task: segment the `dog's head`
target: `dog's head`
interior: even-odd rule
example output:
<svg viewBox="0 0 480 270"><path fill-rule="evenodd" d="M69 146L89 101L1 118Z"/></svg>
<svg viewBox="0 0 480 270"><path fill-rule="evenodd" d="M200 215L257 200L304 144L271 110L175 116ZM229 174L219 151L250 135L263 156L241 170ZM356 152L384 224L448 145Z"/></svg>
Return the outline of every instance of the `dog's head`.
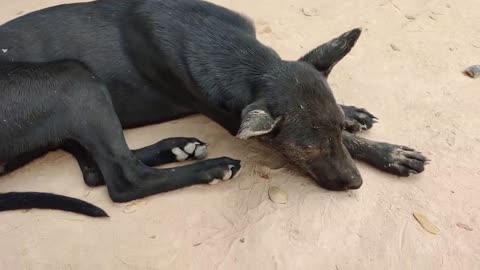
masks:
<svg viewBox="0 0 480 270"><path fill-rule="evenodd" d="M291 62L284 62L277 70L273 70L267 79L269 91L259 95L256 100L245 108L242 113L242 122L237 137L244 139L256 137L274 147L289 159L308 172L322 187L332 190L339 190L358 189L362 184L362 178L352 159L342 142L342 132L344 128L344 113L338 105L326 80L334 65L339 61L351 50L361 33L361 29L354 29L316 48L297 61Z"/></svg>

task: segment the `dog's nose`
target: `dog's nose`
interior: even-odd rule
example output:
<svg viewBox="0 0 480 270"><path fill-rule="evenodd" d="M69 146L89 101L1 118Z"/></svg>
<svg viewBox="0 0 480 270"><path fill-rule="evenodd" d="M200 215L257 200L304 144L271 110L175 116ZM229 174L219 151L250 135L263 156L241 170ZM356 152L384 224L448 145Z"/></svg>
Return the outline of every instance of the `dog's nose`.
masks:
<svg viewBox="0 0 480 270"><path fill-rule="evenodd" d="M355 171L347 175L339 175L341 176L334 175L330 175L324 171L320 172L316 172L315 170L310 170L310 173L318 184L324 188L334 191L342 191L358 189L362 186L363 182L361 175Z"/></svg>
<svg viewBox="0 0 480 270"><path fill-rule="evenodd" d="M362 185L363 183L362 178L354 178L356 179L352 179L352 181L349 181L346 186L346 190L348 190L359 189Z"/></svg>

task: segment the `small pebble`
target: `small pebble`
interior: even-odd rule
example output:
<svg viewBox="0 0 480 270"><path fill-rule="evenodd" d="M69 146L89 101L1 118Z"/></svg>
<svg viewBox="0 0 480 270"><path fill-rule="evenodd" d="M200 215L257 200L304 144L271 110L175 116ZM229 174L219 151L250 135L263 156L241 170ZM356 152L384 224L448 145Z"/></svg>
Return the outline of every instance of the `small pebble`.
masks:
<svg viewBox="0 0 480 270"><path fill-rule="evenodd" d="M397 45L393 44L389 45L391 46L392 50L396 51L400 51L400 49Z"/></svg>
<svg viewBox="0 0 480 270"><path fill-rule="evenodd" d="M469 67L463 72L470 77L475 79L476 78L480 77L480 65L474 65Z"/></svg>
<svg viewBox="0 0 480 270"><path fill-rule="evenodd" d="M242 243L246 242L245 241L244 237L243 239L242 237L239 241Z"/></svg>
<svg viewBox="0 0 480 270"><path fill-rule="evenodd" d="M318 10L319 9L313 8L302 8L302 13L306 16L317 16L319 15Z"/></svg>
<svg viewBox="0 0 480 270"><path fill-rule="evenodd" d="M271 201L280 204L286 204L288 201L288 194L284 191L277 187L272 187L268 190L268 194Z"/></svg>

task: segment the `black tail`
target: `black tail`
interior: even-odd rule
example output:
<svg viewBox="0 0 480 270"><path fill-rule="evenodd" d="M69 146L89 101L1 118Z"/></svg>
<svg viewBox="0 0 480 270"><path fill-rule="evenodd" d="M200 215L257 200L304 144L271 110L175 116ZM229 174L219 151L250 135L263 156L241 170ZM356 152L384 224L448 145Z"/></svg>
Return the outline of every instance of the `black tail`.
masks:
<svg viewBox="0 0 480 270"><path fill-rule="evenodd" d="M12 192L10 193L0 193L0 211L4 211L36 208L39 209L50 209L61 210L81 214L92 217L108 217L108 214L103 210L92 204L78 199L50 193L28 192Z"/></svg>

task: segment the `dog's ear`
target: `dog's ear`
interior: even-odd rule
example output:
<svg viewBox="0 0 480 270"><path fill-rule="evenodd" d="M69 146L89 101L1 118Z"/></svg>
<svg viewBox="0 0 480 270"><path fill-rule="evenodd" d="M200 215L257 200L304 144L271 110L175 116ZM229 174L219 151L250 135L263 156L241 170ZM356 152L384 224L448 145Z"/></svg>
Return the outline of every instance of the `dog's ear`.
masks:
<svg viewBox="0 0 480 270"><path fill-rule="evenodd" d="M242 139L248 139L252 137L264 135L269 133L273 131L280 121L281 117L274 119L268 111L266 104L267 103L262 100L253 103L249 105L242 110L242 116L241 125L237 134L236 137Z"/></svg>
<svg viewBox="0 0 480 270"><path fill-rule="evenodd" d="M333 67L345 56L349 53L355 44L359 37L361 33L361 28L356 28L343 34L338 37L327 42L323 44L311 51L301 58L300 57L299 61L307 62L311 64L318 70L322 72L326 76L328 76Z"/></svg>

